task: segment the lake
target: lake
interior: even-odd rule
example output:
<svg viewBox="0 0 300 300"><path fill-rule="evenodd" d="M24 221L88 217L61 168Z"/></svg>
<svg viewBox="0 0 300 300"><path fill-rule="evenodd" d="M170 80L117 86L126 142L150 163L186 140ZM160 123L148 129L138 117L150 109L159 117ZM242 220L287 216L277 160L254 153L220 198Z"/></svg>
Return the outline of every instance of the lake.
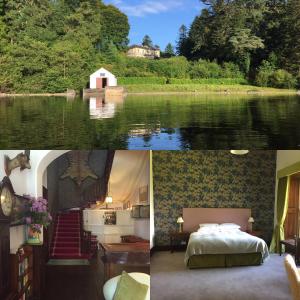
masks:
<svg viewBox="0 0 300 300"><path fill-rule="evenodd" d="M255 96L209 95L193 96L189 95L151 96L131 96L126 97L123 101L110 101L103 103L101 99L92 98L88 100L77 99L73 100L57 97L26 97L10 99L0 99L0 149L134 149L174 150L189 149L300 149L300 97L294 96L283 97Z"/></svg>

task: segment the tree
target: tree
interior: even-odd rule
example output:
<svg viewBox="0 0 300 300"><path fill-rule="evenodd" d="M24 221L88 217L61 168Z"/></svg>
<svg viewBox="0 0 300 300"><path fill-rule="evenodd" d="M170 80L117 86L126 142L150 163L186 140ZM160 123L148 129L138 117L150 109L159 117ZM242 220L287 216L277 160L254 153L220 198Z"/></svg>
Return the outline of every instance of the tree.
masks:
<svg viewBox="0 0 300 300"><path fill-rule="evenodd" d="M128 41L128 36L130 28L128 20L128 17L115 7L111 5L103 6L101 10L101 14L102 18L101 22L102 26L101 32L102 38L106 41L113 42L119 50L125 49L128 44L129 40Z"/></svg>
<svg viewBox="0 0 300 300"><path fill-rule="evenodd" d="M284 38L282 42L285 46L282 52L282 66L295 75L300 76L300 42L299 44L300 38L300 0L289 0L287 3L282 26L284 27Z"/></svg>
<svg viewBox="0 0 300 300"><path fill-rule="evenodd" d="M175 53L173 45L170 43L168 43L163 54L164 57L171 57L175 56Z"/></svg>
<svg viewBox="0 0 300 300"><path fill-rule="evenodd" d="M153 47L153 43L152 40L149 35L145 35L142 42L142 45L148 47Z"/></svg>
<svg viewBox="0 0 300 300"><path fill-rule="evenodd" d="M179 36L176 47L176 51L178 55L183 56L189 57L191 55L189 55L191 51L190 50L190 41L188 35L188 30L186 26L184 25L182 25L179 29Z"/></svg>
<svg viewBox="0 0 300 300"><path fill-rule="evenodd" d="M4 0L0 0L0 16L3 16L5 13L6 1Z"/></svg>
<svg viewBox="0 0 300 300"><path fill-rule="evenodd" d="M231 43L233 53L236 54L237 60L241 68L244 72L246 74L248 74L250 69L251 59L251 53L255 50L260 48L264 48L264 44L260 38L252 34L251 33L250 29L239 29L241 30L237 30L229 40L230 45Z"/></svg>

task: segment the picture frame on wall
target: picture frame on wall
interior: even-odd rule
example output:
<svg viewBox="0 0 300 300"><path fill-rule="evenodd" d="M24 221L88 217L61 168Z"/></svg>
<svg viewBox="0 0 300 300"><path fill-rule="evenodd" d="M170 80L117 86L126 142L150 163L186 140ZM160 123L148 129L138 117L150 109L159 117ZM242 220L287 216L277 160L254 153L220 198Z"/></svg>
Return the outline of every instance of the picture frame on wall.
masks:
<svg viewBox="0 0 300 300"><path fill-rule="evenodd" d="M139 204L144 205L145 205L149 204L148 189L148 185L144 185L146 186L141 186L139 189Z"/></svg>
<svg viewBox="0 0 300 300"><path fill-rule="evenodd" d="M9 225L14 226L23 225L25 224L25 220L24 217L25 213L29 208L29 199L23 196L17 195L16 193L15 198L15 200L13 210L11 217L11 224Z"/></svg>

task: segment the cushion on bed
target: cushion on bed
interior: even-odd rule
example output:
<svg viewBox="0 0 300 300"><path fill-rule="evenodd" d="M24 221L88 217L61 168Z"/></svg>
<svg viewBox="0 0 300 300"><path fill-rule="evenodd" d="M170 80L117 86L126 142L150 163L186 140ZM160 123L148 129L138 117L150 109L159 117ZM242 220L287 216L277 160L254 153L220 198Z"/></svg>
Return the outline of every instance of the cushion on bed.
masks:
<svg viewBox="0 0 300 300"><path fill-rule="evenodd" d="M204 228L209 227L217 227L220 225L216 223L201 223L203 224L199 224L200 229L201 228L203 228L206 227Z"/></svg>
<svg viewBox="0 0 300 300"><path fill-rule="evenodd" d="M223 223L219 225L220 227L227 228L236 229L240 229L241 227L240 225L233 223Z"/></svg>
<svg viewBox="0 0 300 300"><path fill-rule="evenodd" d="M145 300L149 287L145 284L143 284L137 281L124 271L123 271L118 283L116 289L113 300Z"/></svg>

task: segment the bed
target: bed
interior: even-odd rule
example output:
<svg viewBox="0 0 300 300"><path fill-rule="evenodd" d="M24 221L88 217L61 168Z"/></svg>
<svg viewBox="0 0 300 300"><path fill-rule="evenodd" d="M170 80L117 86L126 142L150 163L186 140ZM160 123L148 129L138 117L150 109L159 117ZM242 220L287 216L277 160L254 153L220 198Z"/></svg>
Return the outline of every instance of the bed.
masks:
<svg viewBox="0 0 300 300"><path fill-rule="evenodd" d="M196 268L221 267L246 266L260 265L268 258L269 254L267 245L263 239L251 235L246 232L248 224L248 220L251 215L251 209L203 208L189 208L183 210L184 230L191 232L185 256L185 265L191 269ZM203 225L199 231L199 224ZM225 224L220 226L219 224Z"/></svg>

